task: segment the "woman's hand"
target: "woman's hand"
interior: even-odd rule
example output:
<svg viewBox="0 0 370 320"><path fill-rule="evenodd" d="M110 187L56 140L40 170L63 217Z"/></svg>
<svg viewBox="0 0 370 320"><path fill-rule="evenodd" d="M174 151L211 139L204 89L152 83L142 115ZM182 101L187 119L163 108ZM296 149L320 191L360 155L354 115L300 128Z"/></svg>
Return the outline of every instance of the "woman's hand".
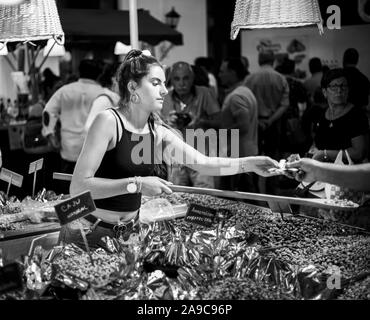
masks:
<svg viewBox="0 0 370 320"><path fill-rule="evenodd" d="M307 158L303 158L299 160L291 163L286 163L286 168L295 168L299 169L299 170L295 176L295 179L298 181L312 182L318 180L317 175L316 173L319 166L320 166L320 162Z"/></svg>
<svg viewBox="0 0 370 320"><path fill-rule="evenodd" d="M170 182L155 176L149 176L147 177L141 177L141 191L142 195L151 197L153 196L157 196L163 193L170 194L172 193L172 191L168 186L173 184Z"/></svg>
<svg viewBox="0 0 370 320"><path fill-rule="evenodd" d="M257 156L252 159L251 158L252 171L259 175L264 177L268 177L278 175L278 173L276 173L272 170L270 169L275 169L273 168L279 169L279 165L277 161L267 156Z"/></svg>

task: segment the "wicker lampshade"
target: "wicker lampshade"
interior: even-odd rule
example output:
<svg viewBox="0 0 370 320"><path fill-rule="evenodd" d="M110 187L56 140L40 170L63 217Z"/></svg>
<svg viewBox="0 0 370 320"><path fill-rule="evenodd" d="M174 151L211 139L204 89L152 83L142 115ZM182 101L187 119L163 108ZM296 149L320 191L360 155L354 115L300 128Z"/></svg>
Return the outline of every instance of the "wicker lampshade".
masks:
<svg viewBox="0 0 370 320"><path fill-rule="evenodd" d="M63 44L64 42L64 33L60 21L56 5L55 0L26 0L20 4L12 6L0 5L0 42L8 42L31 41L42 40L54 38L58 43Z"/></svg>
<svg viewBox="0 0 370 320"><path fill-rule="evenodd" d="M279 28L296 27L315 24L318 25L320 34L323 32L322 21L319 5L317 0L237 0L235 5L234 18L231 27L231 39L235 41L240 29L274 28Z"/></svg>

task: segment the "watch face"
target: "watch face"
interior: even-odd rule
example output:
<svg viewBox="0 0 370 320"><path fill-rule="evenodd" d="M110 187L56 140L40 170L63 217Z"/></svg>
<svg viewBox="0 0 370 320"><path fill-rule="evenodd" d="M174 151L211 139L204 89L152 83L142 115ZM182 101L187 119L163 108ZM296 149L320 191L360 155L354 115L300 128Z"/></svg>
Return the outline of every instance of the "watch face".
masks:
<svg viewBox="0 0 370 320"><path fill-rule="evenodd" d="M137 190L137 185L134 183L129 183L127 186L127 191L130 193L135 193Z"/></svg>

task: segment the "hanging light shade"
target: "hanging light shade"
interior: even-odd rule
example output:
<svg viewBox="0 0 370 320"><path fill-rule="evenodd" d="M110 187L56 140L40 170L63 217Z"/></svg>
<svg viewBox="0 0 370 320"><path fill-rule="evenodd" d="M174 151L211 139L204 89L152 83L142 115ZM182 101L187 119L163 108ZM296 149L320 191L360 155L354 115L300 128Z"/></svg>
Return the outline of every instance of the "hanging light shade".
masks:
<svg viewBox="0 0 370 320"><path fill-rule="evenodd" d="M62 29L56 5L55 0L26 0L18 5L8 6L10 5L0 5L0 42L18 42L44 40L54 38L59 44L64 44L64 33Z"/></svg>
<svg viewBox="0 0 370 320"><path fill-rule="evenodd" d="M323 28L321 15L319 5L317 0L237 0L235 5L234 18L231 27L231 39L235 40L241 28L242 29L252 29L296 27L317 24L321 35L323 32Z"/></svg>

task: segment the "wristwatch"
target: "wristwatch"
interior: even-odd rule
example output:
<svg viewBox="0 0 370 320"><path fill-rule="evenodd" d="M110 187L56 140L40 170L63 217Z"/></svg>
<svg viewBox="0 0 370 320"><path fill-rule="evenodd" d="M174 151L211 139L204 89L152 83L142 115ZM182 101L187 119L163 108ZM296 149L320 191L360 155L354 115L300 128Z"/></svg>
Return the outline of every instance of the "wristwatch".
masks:
<svg viewBox="0 0 370 320"><path fill-rule="evenodd" d="M132 194L137 192L138 188L136 181L137 180L133 178L129 178L128 180L129 182L126 187L127 191L127 192Z"/></svg>

